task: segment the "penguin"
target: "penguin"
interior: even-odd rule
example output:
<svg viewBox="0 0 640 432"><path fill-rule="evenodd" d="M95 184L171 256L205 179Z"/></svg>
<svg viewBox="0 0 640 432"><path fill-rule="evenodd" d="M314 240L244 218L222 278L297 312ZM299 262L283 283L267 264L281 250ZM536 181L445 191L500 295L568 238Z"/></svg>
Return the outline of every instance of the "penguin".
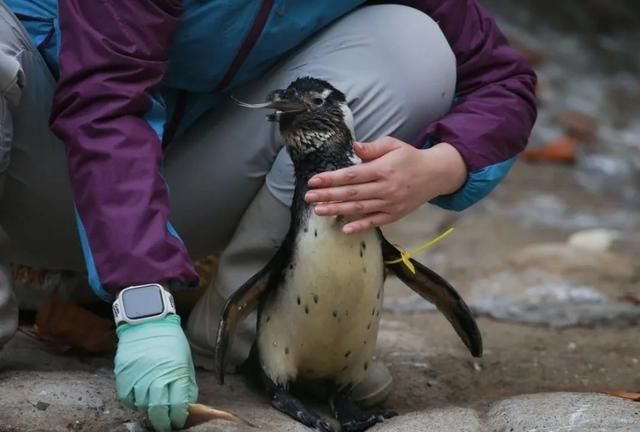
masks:
<svg viewBox="0 0 640 432"><path fill-rule="evenodd" d="M379 228L372 228L362 233L347 235L341 231L350 218L339 216L318 216L304 199L308 180L317 173L348 167L361 162L353 150L353 116L343 93L324 80L306 76L292 81L287 88L273 91L262 104L237 103L249 108L267 108L273 110L266 119L278 123L280 134L294 165L295 187L289 230L278 250L264 267L232 294L225 303L218 327L215 356L218 379L223 384L225 355L238 323L257 309L257 336L251 355L257 363L256 369L271 399L272 406L307 426L326 432L336 432L335 427L292 395L292 386L306 382L322 382L328 391L331 410L342 431L361 431L394 415L390 410L363 411L349 398L351 389L363 379L374 355L383 300L383 287L387 268L424 299L434 303L450 322L473 356L480 357L482 353L482 338L473 316L462 298L445 279L412 258L415 274L403 262L395 262L401 252L386 239Z"/></svg>

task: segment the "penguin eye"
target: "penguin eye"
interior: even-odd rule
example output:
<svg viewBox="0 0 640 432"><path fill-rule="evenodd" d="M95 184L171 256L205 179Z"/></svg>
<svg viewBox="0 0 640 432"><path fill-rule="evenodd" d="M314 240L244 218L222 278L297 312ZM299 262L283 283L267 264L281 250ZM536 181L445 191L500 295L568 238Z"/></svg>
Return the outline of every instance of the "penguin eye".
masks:
<svg viewBox="0 0 640 432"><path fill-rule="evenodd" d="M323 104L324 100L321 98L313 98L312 101L313 104L318 105L318 106Z"/></svg>

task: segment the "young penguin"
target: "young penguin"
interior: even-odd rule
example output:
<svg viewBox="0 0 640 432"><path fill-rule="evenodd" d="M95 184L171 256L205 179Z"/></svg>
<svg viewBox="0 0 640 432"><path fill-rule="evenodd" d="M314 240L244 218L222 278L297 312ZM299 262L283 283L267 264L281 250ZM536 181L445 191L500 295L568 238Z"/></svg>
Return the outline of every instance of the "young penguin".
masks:
<svg viewBox="0 0 640 432"><path fill-rule="evenodd" d="M341 229L348 220L344 217L318 216L304 200L308 181L315 173L347 167L359 162L353 151L353 117L343 94L327 82L306 76L293 82L286 89L273 91L265 104L245 105L252 108L270 108L276 111L266 118L278 122L281 135L294 164L296 180L289 231L281 246L268 264L228 298L219 324L216 357L219 379L223 383L225 354L237 324L254 310L258 309L257 340L253 350L257 355L261 373L274 407L306 425L325 431L334 431L333 427L288 392L292 384L308 381L322 381L330 386L332 411L344 431L361 431L391 416L390 412L363 412L349 398L350 390L363 379L375 351L383 294L385 262L397 259L401 253L386 240L378 228L353 235L345 235ZM481 335L464 301L446 281L426 267L412 260L416 273L412 273L403 263L386 264L396 275L421 296L435 304L453 325L458 334L474 356L480 356L482 349Z"/></svg>

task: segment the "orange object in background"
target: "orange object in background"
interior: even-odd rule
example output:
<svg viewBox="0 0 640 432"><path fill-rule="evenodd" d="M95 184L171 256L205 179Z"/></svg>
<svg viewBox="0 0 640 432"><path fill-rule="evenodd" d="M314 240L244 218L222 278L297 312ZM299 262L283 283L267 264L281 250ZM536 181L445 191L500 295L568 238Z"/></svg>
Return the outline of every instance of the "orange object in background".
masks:
<svg viewBox="0 0 640 432"><path fill-rule="evenodd" d="M554 162L559 163L572 164L576 162L576 151L577 141L575 137L565 136L552 141L542 148L528 148L523 152L522 157L526 160L532 162Z"/></svg>
<svg viewBox="0 0 640 432"><path fill-rule="evenodd" d="M107 354L115 351L117 341L113 320L110 315L104 317L106 311L99 310L95 313L90 310L92 303L72 296L70 302L63 299L53 291L42 302L38 307L33 328L22 326L19 331L28 336L36 339L55 350L65 350L72 349L92 354ZM213 255L197 261L195 265L201 279L200 287L173 293L178 314L186 321L190 313L217 273L218 257ZM70 282L78 283L77 279L82 279L82 275L56 270L41 269L19 265L12 265L11 270L14 283L21 284L45 285L48 277L53 274L52 280L60 284L63 292L71 287L63 285L68 282L55 277L63 273L71 274ZM91 293L87 282L86 292ZM90 299L98 300L89 295Z"/></svg>
<svg viewBox="0 0 640 432"><path fill-rule="evenodd" d="M47 342L78 349L88 353L97 354L114 352L116 347L116 338L113 321L96 315L76 304L66 302L60 299L55 293L51 293L38 310L34 327L35 336Z"/></svg>

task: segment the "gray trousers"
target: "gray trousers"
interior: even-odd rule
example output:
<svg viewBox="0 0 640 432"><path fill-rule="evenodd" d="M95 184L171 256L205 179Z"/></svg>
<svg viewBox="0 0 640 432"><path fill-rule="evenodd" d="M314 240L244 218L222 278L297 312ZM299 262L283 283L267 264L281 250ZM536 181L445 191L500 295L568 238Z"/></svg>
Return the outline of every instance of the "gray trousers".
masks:
<svg viewBox="0 0 640 432"><path fill-rule="evenodd" d="M244 109L230 101L205 115L185 134L172 144L166 155L163 174L171 191L171 219L194 259L215 253L222 253L218 275L196 307L188 323L188 332L196 355L210 356L221 302L266 262L285 234L289 222L288 209L293 193L293 166L278 137L276 125L265 121L264 112ZM450 107L455 87L455 57L436 23L423 13L404 6L381 5L362 8L347 15L315 36L260 78L233 91L238 98L251 102L262 101L271 90L284 87L296 77L310 75L327 80L344 92L354 113L356 138L363 141L390 135L410 142L427 123L444 115ZM55 83L38 53L17 20L0 0L0 182L5 190L0 195L0 261L21 263L40 267L84 270L84 262L76 229L63 145L50 131L47 122ZM245 357L252 335L249 322L244 339L237 344L237 359ZM0 282L0 302L9 286Z"/></svg>

